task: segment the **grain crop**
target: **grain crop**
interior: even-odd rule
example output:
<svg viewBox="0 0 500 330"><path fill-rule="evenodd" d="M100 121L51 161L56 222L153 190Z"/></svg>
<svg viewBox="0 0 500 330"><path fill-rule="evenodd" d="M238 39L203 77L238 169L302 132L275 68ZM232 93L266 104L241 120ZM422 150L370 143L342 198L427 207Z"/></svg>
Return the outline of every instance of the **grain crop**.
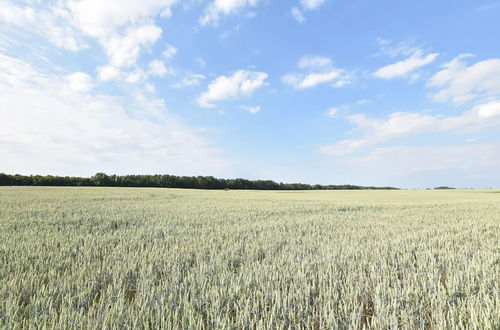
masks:
<svg viewBox="0 0 500 330"><path fill-rule="evenodd" d="M84 188L0 187L0 327L10 329L112 329L141 328L192 329L500 329L500 194L493 190L407 191L222 191L134 188Z"/></svg>

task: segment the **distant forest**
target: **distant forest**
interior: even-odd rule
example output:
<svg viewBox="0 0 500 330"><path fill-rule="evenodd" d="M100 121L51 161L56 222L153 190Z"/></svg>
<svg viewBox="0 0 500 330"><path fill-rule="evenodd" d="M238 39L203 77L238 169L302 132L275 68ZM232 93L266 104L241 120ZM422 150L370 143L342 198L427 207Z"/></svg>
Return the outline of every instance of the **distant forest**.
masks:
<svg viewBox="0 0 500 330"><path fill-rule="evenodd" d="M269 180L226 179L215 178L211 176L197 176L153 175L108 175L104 173L98 173L89 178L79 177L71 177L33 175L28 176L16 174L12 175L0 173L0 186L91 186L114 187L146 187L169 188L212 189L242 189L265 190L374 190L378 189L383 190L392 190L398 188L388 187L382 187L347 185L315 185L296 183L279 183Z"/></svg>

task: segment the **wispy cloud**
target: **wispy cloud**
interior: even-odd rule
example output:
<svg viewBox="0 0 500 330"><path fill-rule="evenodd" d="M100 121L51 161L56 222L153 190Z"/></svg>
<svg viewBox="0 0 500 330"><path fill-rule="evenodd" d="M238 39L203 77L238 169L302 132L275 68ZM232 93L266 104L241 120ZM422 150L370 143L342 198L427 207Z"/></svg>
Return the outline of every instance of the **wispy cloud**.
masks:
<svg viewBox="0 0 500 330"><path fill-rule="evenodd" d="M204 26L208 25L217 26L219 21L222 17L231 15L239 12L248 6L250 8L258 5L260 1L258 0L214 0L207 6L202 16L199 20L199 23Z"/></svg>
<svg viewBox="0 0 500 330"><path fill-rule="evenodd" d="M184 87L193 86L199 85L206 77L205 75L188 72L183 78L183 79L173 84L172 87L176 88L180 88Z"/></svg>
<svg viewBox="0 0 500 330"><path fill-rule="evenodd" d="M435 61L439 55L439 53L431 53L427 51L422 47L416 45L414 39L409 39L395 44L390 40L379 37L376 41L379 47L379 52L374 56L378 57L383 56L385 57L396 58L406 57L405 58L382 67L373 72L373 76L382 79L407 78L415 79L420 75L413 73L417 70Z"/></svg>
<svg viewBox="0 0 500 330"><path fill-rule="evenodd" d="M477 11L480 12L486 12L494 10L500 8L500 2L494 2L488 4L482 5L476 8Z"/></svg>
<svg viewBox="0 0 500 330"><path fill-rule="evenodd" d="M297 66L300 70L299 72L292 73L282 76L282 82L291 86L296 89L306 89L315 87L318 85L328 83L335 87L342 87L351 83L352 79L352 75L345 70L334 67L330 58L318 56L307 56L302 58L298 61Z"/></svg>
<svg viewBox="0 0 500 330"><path fill-rule="evenodd" d="M242 109L252 114L255 114L261 111L261 106L241 106Z"/></svg>
<svg viewBox="0 0 500 330"><path fill-rule="evenodd" d="M296 7L292 7L290 11L290 12L292 16L297 22L301 23L305 22L305 17L300 10Z"/></svg>
<svg viewBox="0 0 500 330"><path fill-rule="evenodd" d="M290 10L291 15L296 21L300 23L304 23L306 20L305 16L303 12L304 11L310 11L315 10L321 7L326 1L324 0L299 0L300 5L302 9L302 10L297 7L298 6L293 6Z"/></svg>
<svg viewBox="0 0 500 330"><path fill-rule="evenodd" d="M422 51L418 51L406 59L390 64L379 69L372 74L377 78L388 79L406 77L412 72L435 61L439 54L435 53L424 55Z"/></svg>
<svg viewBox="0 0 500 330"><path fill-rule="evenodd" d="M353 157L346 161L348 167L354 172L375 174L401 182L401 177L415 178L422 174L424 178L433 173L437 175L434 180L434 186L445 184L453 185L458 181L454 178L459 177L462 187L467 185L467 176L491 178L500 166L500 143L474 143L466 145L452 145L412 146L402 146L377 148L367 154L360 157ZM416 181L413 185L420 186Z"/></svg>
<svg viewBox="0 0 500 330"><path fill-rule="evenodd" d="M475 130L500 126L500 100L495 100L487 103L481 104L457 116L443 116L435 115L425 112L396 112L391 114L385 119L376 119L363 114L357 114L349 115L345 118L350 122L355 125L357 131L361 132L362 136L356 139L344 139L332 145L325 145L320 148L321 153L339 156L354 153L369 146L373 146L394 140L426 133L437 132L447 132L461 130Z"/></svg>
<svg viewBox="0 0 500 330"><path fill-rule="evenodd" d="M166 59L170 59L175 56L177 52L177 48L169 44L167 44L164 51L163 50L162 54Z"/></svg>
<svg viewBox="0 0 500 330"><path fill-rule="evenodd" d="M325 0L300 0L300 3L305 10L313 10L318 8L324 4L325 2Z"/></svg>

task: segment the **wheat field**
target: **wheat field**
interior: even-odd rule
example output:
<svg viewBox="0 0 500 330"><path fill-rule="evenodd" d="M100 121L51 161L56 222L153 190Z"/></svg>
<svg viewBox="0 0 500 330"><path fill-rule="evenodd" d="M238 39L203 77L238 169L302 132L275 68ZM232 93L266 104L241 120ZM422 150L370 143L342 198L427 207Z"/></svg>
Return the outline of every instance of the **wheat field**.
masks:
<svg viewBox="0 0 500 330"><path fill-rule="evenodd" d="M500 329L500 193L493 191L452 190L446 191L214 191L167 189L0 187L0 328L13 329L138 329L434 329Z"/></svg>

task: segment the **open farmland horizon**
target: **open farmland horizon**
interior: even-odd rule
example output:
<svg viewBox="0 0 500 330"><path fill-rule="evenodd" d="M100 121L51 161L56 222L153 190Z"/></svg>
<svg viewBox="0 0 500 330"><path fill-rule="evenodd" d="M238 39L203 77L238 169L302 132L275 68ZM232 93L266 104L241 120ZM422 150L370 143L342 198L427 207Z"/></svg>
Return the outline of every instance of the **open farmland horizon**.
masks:
<svg viewBox="0 0 500 330"><path fill-rule="evenodd" d="M216 178L212 176L183 176L163 174L118 175L114 174L110 175L100 172L90 177L61 176L49 175L32 175L10 174L0 173L0 186L86 186L109 187L141 187L203 189L215 190L219 189L254 190L394 190L403 189L420 190L415 188L384 186L368 186L348 184L328 184L288 183L278 182L271 180L262 180L264 179L253 180L238 178L229 179L225 178ZM432 187L420 188L428 190L433 189L437 190L458 189L497 189L490 186L481 188L454 187L439 185Z"/></svg>
<svg viewBox="0 0 500 330"><path fill-rule="evenodd" d="M145 175L110 175L100 172L90 177L80 177L43 175L30 175L10 174L0 173L0 186L91 186L114 187L146 187L169 188L214 189L239 189L272 190L388 190L399 189L392 187L359 186L347 184L327 185L313 184L276 182L272 180L251 180L240 178L233 179L215 178L212 176L180 176L163 174ZM450 187L438 187L442 190Z"/></svg>
<svg viewBox="0 0 500 330"><path fill-rule="evenodd" d="M209 190L94 187L0 187L0 328L183 328L215 329L236 328L437 329L499 329L500 308L500 190L287 191L237 190Z"/></svg>

